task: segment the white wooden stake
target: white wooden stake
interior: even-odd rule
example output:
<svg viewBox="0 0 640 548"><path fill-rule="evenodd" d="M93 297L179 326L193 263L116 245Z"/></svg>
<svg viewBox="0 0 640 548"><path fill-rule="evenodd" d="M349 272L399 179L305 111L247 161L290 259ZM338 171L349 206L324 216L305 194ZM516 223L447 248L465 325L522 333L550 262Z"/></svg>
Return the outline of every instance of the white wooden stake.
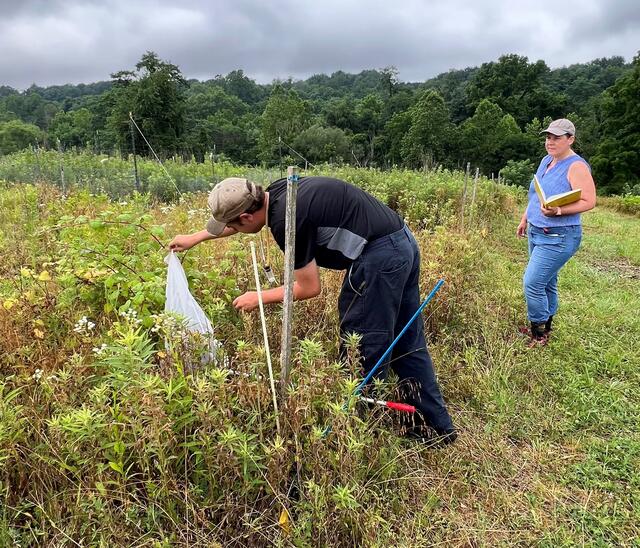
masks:
<svg viewBox="0 0 640 548"><path fill-rule="evenodd" d="M296 214L296 200L299 175L297 167L290 165L287 169L287 183L285 229L284 288L283 311L283 325L281 343L281 388L283 392L289 380L291 349L293 304L293 297L295 246Z"/></svg>
<svg viewBox="0 0 640 548"><path fill-rule="evenodd" d="M256 289L258 296L259 308L262 326L265 350L273 402L275 414L276 426L278 435L280 435L280 431L279 414L278 410L275 385L272 367L270 351L268 340L266 321L263 304L261 288L258 270L255 247L255 242L250 242L252 257L254 273L256 285Z"/></svg>

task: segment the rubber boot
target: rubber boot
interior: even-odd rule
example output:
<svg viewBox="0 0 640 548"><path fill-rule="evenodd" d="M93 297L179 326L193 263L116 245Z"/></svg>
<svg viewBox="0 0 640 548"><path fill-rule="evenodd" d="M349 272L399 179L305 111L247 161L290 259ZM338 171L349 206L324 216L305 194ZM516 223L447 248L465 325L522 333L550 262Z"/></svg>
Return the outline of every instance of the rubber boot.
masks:
<svg viewBox="0 0 640 548"><path fill-rule="evenodd" d="M546 322L531 322L531 334L532 338L540 339L544 337L546 331L545 326L546 328Z"/></svg>
<svg viewBox="0 0 640 548"><path fill-rule="evenodd" d="M545 329L546 322L531 322L531 336L529 346L546 345L548 338L548 334Z"/></svg>
<svg viewBox="0 0 640 548"><path fill-rule="evenodd" d="M552 331L553 328L552 327L553 315L548 318L548 319L545 323L544 331L548 334Z"/></svg>

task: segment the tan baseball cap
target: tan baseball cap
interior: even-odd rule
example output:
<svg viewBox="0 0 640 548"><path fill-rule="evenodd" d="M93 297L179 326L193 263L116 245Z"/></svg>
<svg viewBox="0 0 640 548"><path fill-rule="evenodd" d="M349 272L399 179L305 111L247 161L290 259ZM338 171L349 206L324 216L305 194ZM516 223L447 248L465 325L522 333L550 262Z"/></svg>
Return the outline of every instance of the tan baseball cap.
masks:
<svg viewBox="0 0 640 548"><path fill-rule="evenodd" d="M574 124L570 120L566 119L558 119L551 122L548 127L540 132L540 134L546 133L550 133L554 135L559 136L567 134L575 137L576 130Z"/></svg>
<svg viewBox="0 0 640 548"><path fill-rule="evenodd" d="M211 234L218 237L224 230L227 224L244 212L257 202L257 191L255 183L244 178L232 177L223 180L216 185L211 191L208 198L208 205L212 213L212 217L208 222L205 229Z"/></svg>

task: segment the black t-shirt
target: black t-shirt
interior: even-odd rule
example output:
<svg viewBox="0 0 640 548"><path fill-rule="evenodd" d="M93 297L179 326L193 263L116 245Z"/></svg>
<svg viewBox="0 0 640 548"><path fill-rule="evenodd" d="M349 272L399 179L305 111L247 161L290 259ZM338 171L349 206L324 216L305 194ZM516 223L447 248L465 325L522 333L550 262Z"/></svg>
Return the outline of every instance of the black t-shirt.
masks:
<svg viewBox="0 0 640 548"><path fill-rule="evenodd" d="M341 180L327 177L302 177L298 183L296 206L296 226L295 269L302 268L314 259L319 266L337 270L346 269L361 253L368 242L400 230L405 225L399 215L381 202L363 190ZM266 189L269 194L268 223L274 238L281 249L285 248L286 182L284 178L275 181Z"/></svg>

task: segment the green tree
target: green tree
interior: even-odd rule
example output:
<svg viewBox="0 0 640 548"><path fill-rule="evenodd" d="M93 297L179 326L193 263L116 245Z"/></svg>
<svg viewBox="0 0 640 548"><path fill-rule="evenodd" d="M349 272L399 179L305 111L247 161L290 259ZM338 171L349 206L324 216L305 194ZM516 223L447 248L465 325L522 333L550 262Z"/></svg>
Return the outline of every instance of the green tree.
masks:
<svg viewBox="0 0 640 548"><path fill-rule="evenodd" d="M349 159L350 155L350 141L344 131L338 128L328 128L316 124L308 128L299 134L294 141L293 147L306 158L313 163L326 162L343 162Z"/></svg>
<svg viewBox="0 0 640 548"><path fill-rule="evenodd" d="M64 147L83 147L94 141L93 116L88 109L83 108L76 110L67 112L61 111L57 113L50 124L49 135L53 142L60 140Z"/></svg>
<svg viewBox="0 0 640 548"><path fill-rule="evenodd" d="M437 91L429 90L423 93L409 110L411 124L408 131L402 141L402 156L406 163L413 166L420 165L425 168L432 167L437 163L443 161L446 147L450 140L453 128L449 118L449 113L442 96Z"/></svg>
<svg viewBox="0 0 640 548"><path fill-rule="evenodd" d="M108 120L108 125L115 136L118 145L125 151L131 150L131 144L129 114L131 112L136 122L157 153L167 156L176 153L183 144L181 140L184 131L185 95L187 84L178 67L160 60L154 52L147 52L142 56L141 61L137 63L135 71L122 71L112 74L114 85L112 91L113 111ZM136 150L144 154L151 154L143 140L136 132Z"/></svg>
<svg viewBox="0 0 640 548"><path fill-rule="evenodd" d="M402 150L403 140L411 128L411 115L408 109L394 114L385 125L384 129L382 133L384 139L382 145L385 152L385 159L388 165L398 165L402 163L403 155Z"/></svg>
<svg viewBox="0 0 640 548"><path fill-rule="evenodd" d="M379 96L374 94L369 94L357 103L355 111L356 134L353 140L361 145L362 165L368 165L374 161L376 152L376 146L380 141L378 137L383 125L382 113L383 107L383 103Z"/></svg>
<svg viewBox="0 0 640 548"><path fill-rule="evenodd" d="M467 105L467 87L477 71L480 70L476 67L459 70L452 70L441 74L425 82L424 89L433 89L439 92L443 97L447 105L450 112L452 122L458 124L469 116L471 112Z"/></svg>
<svg viewBox="0 0 640 548"><path fill-rule="evenodd" d="M505 183L523 187L528 189L533 175L535 172L535 165L532 161L528 159L517 161L509 159L504 167L500 171L501 178Z"/></svg>
<svg viewBox="0 0 640 548"><path fill-rule="evenodd" d="M465 160L480 167L485 174L497 173L504 164L510 155L507 147L521 132L512 116L504 113L499 106L486 99L480 102L473 116L464 122L461 127L461 133Z"/></svg>
<svg viewBox="0 0 640 548"><path fill-rule="evenodd" d="M257 154L257 142L259 135L259 118L252 114L248 113L240 117L229 118L225 112L220 112L208 116L204 119L198 119L193 126L189 128L186 139L192 153L201 161L209 154L215 150L216 154L222 154L234 161L250 164L256 162Z"/></svg>
<svg viewBox="0 0 640 548"><path fill-rule="evenodd" d="M38 127L33 124L28 124L18 120L11 120L6 122L0 123L0 154L9 154L15 152L42 141L43 137L43 133Z"/></svg>
<svg viewBox="0 0 640 548"><path fill-rule="evenodd" d="M261 118L259 145L260 156L263 161L272 162L278 157L279 146L279 138L285 143L291 145L298 134L310 126L311 122L310 104L301 99L295 90L287 89L278 83L273 89Z"/></svg>
<svg viewBox="0 0 640 548"><path fill-rule="evenodd" d="M0 122L5 122L11 120L18 119L15 113L7 111L3 109L1 103L0 106Z"/></svg>
<svg viewBox="0 0 640 548"><path fill-rule="evenodd" d="M545 84L544 79L549 74L549 69L545 62L541 60L530 64L527 57L510 54L499 57L498 62L484 63L474 75L466 88L468 103L471 108L477 108L482 100L489 100L499 106L503 111L512 115L521 127L534 117L541 118L547 114L555 118L561 117L566 107L566 98L563 94L553 91Z"/></svg>
<svg viewBox="0 0 640 548"><path fill-rule="evenodd" d="M205 88L198 92L190 94L186 101L186 114L188 122L206 118L208 116L220 113L224 113L226 117L240 117L249 111L248 105L236 96L229 94L219 87L214 86Z"/></svg>
<svg viewBox="0 0 640 548"><path fill-rule="evenodd" d="M606 102L606 98L605 94L601 93L587 101L580 115L569 115L568 117L573 121L576 126L576 139L574 148L590 162L596 152L597 148L603 138L603 129L605 125L606 117L604 110L604 106Z"/></svg>
<svg viewBox="0 0 640 548"><path fill-rule="evenodd" d="M249 163L256 162L256 146L258 116L249 111L249 106L238 97L227 92L219 85L193 85L194 90L188 96L186 104L186 130L185 141L193 154L200 160L204 160L205 156L215 149L217 153L223 153L234 161Z"/></svg>
<svg viewBox="0 0 640 548"><path fill-rule="evenodd" d="M339 99L332 99L326 102L323 107L323 115L326 121L327 125L337 127L344 130L353 132L357 130L357 125L355 111L355 100L350 96L346 96Z"/></svg>
<svg viewBox="0 0 640 548"><path fill-rule="evenodd" d="M619 78L613 86L605 92L603 107L605 116L602 131L602 139L591 162L594 170L595 178L602 192L607 193L621 193L628 187L632 187L640 183L640 51L634 59L632 71Z"/></svg>
<svg viewBox="0 0 640 548"><path fill-rule="evenodd" d="M8 112L13 114L22 121L27 123L36 125L40 128L46 131L50 122L59 108L56 104L45 100L38 94L32 91L28 91L23 94L9 94L3 100L3 109Z"/></svg>
<svg viewBox="0 0 640 548"><path fill-rule="evenodd" d="M388 98L394 95L398 90L398 86L399 82L398 78L399 70L394 66L388 66L379 70L381 78L381 89L384 97Z"/></svg>
<svg viewBox="0 0 640 548"><path fill-rule="evenodd" d="M260 86L253 80L244 75L243 70L234 70L227 74L223 79L225 91L230 94L235 96L248 105L254 105L264 100L266 96L264 88Z"/></svg>
<svg viewBox="0 0 640 548"><path fill-rule="evenodd" d="M19 93L18 91L13 88L9 86L4 85L0 85L0 98L6 97L12 95L18 95Z"/></svg>
<svg viewBox="0 0 640 548"><path fill-rule="evenodd" d="M595 97L599 96L604 90L613 85L618 78L630 70L631 65L624 62L624 58L619 56L596 59L587 63L576 64L552 70L545 78L546 83L555 91L566 95L569 106L567 110L575 111L583 115L588 113L590 108L588 103Z"/></svg>

